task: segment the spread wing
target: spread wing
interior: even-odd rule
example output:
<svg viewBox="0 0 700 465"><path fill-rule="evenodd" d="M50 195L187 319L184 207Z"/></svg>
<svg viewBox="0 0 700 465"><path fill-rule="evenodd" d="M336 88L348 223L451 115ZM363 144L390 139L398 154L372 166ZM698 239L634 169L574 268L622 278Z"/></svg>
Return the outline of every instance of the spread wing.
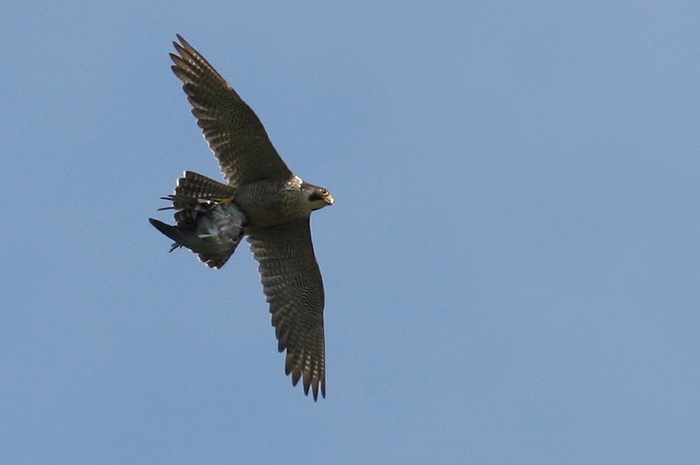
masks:
<svg viewBox="0 0 700 465"><path fill-rule="evenodd" d="M173 62L172 70L183 83L183 88L193 108L192 113L196 117L206 139L219 162L222 171L229 184L234 187L268 178L277 178L286 179L292 174L273 146L262 124L257 116L217 71L190 45L181 36L176 35L181 44L172 42L179 55L169 54Z"/></svg>
<svg viewBox="0 0 700 465"><path fill-rule="evenodd" d="M269 303L272 316L272 324L276 329L276 336L279 342L278 347L279 352L286 350L285 372L292 375L293 386L302 378L306 395L311 387L315 401L320 387L321 393L325 398L325 360L323 318L324 294L321 274L314 254L308 217L287 223L255 231L248 237L254 257L258 261L263 289Z"/></svg>

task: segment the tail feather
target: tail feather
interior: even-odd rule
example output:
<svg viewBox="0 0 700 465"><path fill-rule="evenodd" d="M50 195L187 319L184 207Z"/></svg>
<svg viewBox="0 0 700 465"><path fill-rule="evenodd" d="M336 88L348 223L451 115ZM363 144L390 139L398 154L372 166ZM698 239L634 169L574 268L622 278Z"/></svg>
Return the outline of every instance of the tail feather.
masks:
<svg viewBox="0 0 700 465"><path fill-rule="evenodd" d="M235 193L235 189L231 186L224 184L194 172L189 171L185 171L184 176L178 179L177 186L173 197L177 198L202 199L211 199L232 197ZM179 207L174 205L176 209Z"/></svg>
<svg viewBox="0 0 700 465"><path fill-rule="evenodd" d="M211 202L215 199L220 199L232 197L235 193L235 189L230 186L219 182L197 173L189 171L185 171L183 177L179 178L173 195L162 198L172 202L172 207L165 207L166 210L171 208L176 210L174 217L179 225L189 224L196 222L197 216L200 211L202 206L208 208L212 206Z"/></svg>

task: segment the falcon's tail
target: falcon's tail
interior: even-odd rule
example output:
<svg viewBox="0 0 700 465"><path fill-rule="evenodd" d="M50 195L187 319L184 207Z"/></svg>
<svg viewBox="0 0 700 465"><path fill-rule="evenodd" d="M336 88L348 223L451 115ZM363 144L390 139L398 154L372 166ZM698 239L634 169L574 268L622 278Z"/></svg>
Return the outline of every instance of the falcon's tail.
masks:
<svg viewBox="0 0 700 465"><path fill-rule="evenodd" d="M234 188L197 173L189 171L185 171L183 177L178 179L174 194L162 199L169 200L173 203L172 207L165 207L160 210L171 209L177 210L174 216L179 225L196 221L196 208L203 201L220 201L230 199L232 200L235 194Z"/></svg>
<svg viewBox="0 0 700 465"><path fill-rule="evenodd" d="M233 196L236 190L231 186L222 183L197 173L189 171L185 171L184 176L178 179L177 186L175 189L175 196L178 196L205 199L226 198Z"/></svg>

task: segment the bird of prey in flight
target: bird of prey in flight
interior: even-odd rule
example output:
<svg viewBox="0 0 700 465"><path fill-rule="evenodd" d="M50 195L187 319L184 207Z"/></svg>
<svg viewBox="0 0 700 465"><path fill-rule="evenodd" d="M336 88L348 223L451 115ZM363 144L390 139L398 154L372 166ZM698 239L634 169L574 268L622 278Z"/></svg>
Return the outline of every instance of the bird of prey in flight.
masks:
<svg viewBox="0 0 700 465"><path fill-rule="evenodd" d="M219 164L227 183L221 183L188 170L178 181L173 195L163 198L173 205L162 209L175 209L175 226L150 218L151 225L174 241L173 248L184 247L199 255L199 259L210 267L218 269L224 265L244 236L248 237L252 253L258 263L263 289L271 314L280 353L286 350L285 373L291 375L294 386L301 378L306 395L311 390L315 401L319 392L325 397L325 350L323 320L324 294L322 279L313 248L310 229L310 212L333 204L334 199L326 189L307 183L293 173L278 154L258 117L208 61L178 34L179 43L173 42L177 54L170 53L173 73L181 80L194 116Z"/></svg>

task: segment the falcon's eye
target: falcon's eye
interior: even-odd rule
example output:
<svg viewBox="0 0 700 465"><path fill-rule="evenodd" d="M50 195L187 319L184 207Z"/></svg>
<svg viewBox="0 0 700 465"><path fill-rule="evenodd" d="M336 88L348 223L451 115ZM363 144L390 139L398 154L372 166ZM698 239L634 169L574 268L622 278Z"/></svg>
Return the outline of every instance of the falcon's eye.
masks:
<svg viewBox="0 0 700 465"><path fill-rule="evenodd" d="M322 188L321 190L321 194L323 195L327 195L328 194L327 190Z"/></svg>

